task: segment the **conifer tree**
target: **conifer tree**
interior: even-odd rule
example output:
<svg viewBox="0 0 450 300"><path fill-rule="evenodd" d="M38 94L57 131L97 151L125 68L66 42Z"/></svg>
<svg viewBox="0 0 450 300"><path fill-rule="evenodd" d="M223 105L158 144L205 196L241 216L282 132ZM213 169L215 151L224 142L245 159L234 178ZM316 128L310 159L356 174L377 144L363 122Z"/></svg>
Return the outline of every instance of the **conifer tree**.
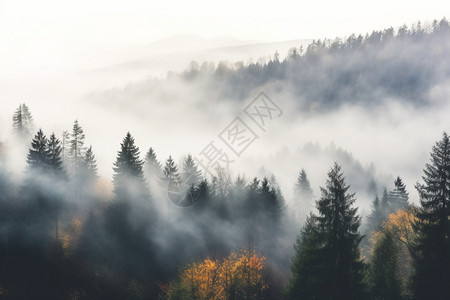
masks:
<svg viewBox="0 0 450 300"><path fill-rule="evenodd" d="M377 185L374 179L372 178L369 183L367 189L367 190L369 194L369 195L373 196L377 196L378 195L377 188L378 190Z"/></svg>
<svg viewBox="0 0 450 300"><path fill-rule="evenodd" d="M82 128L79 124L77 120L75 120L73 126L70 143L69 154L72 160L72 166L75 172L80 168L83 162L83 158L85 149L84 144L85 139L85 135Z"/></svg>
<svg viewBox="0 0 450 300"><path fill-rule="evenodd" d="M117 155L116 161L113 168L114 172L113 176L114 190L117 199L122 200L139 197L148 197L147 189L145 185L143 170L143 166L144 162L139 158L140 154L139 149L135 144L135 140L128 131L121 144L121 148Z"/></svg>
<svg viewBox="0 0 450 300"><path fill-rule="evenodd" d="M69 157L70 157L69 153L70 145L70 133L66 130L64 130L62 134L61 146L62 150L62 159L64 163L67 163Z"/></svg>
<svg viewBox="0 0 450 300"><path fill-rule="evenodd" d="M321 254L320 246L323 242L323 236L320 232L317 223L316 217L311 213L306 219L305 223L294 245L295 253L291 265L291 278L286 287L285 293L286 299L325 299L324 292L327 287L328 289L327 283L323 279L323 275L325 270Z"/></svg>
<svg viewBox="0 0 450 300"><path fill-rule="evenodd" d="M368 221L369 227L368 225L369 232L373 230L379 230L383 221L386 218L383 214L381 201L379 200L378 196L376 196L372 203L372 208L371 212L368 216Z"/></svg>
<svg viewBox="0 0 450 300"><path fill-rule="evenodd" d="M314 206L313 203L313 193L306 173L304 169L302 169L298 176L297 181L294 188L294 216L297 221L298 222L302 223L306 217L312 210Z"/></svg>
<svg viewBox="0 0 450 300"><path fill-rule="evenodd" d="M174 161L170 155L166 162L163 172L166 178L166 179L171 180L176 182L180 182L180 176L178 172L178 169Z"/></svg>
<svg viewBox="0 0 450 300"><path fill-rule="evenodd" d="M160 179L162 174L162 168L161 164L157 158L156 154L153 148L150 147L145 157L145 164L144 164L146 171L148 177L154 179Z"/></svg>
<svg viewBox="0 0 450 300"><path fill-rule="evenodd" d="M90 181L95 180L98 176L97 172L98 172L97 164L95 156L94 152L93 154L92 146L90 145L85 154L83 158L85 172L86 172L87 179Z"/></svg>
<svg viewBox="0 0 450 300"><path fill-rule="evenodd" d="M402 179L398 176L394 182L394 188L391 192L390 190L388 197L389 197L390 207L390 213L393 213L400 209L404 209L408 207L409 203L408 202L409 197L407 192L406 191L406 187L402 181Z"/></svg>
<svg viewBox="0 0 450 300"><path fill-rule="evenodd" d="M61 179L66 177L65 171L63 167L63 163L61 154L62 150L59 139L57 139L54 133L52 133L48 141L47 151L49 168L50 168L50 172L55 176Z"/></svg>
<svg viewBox="0 0 450 300"><path fill-rule="evenodd" d="M201 181L202 177L202 172L198 169L198 165L197 165L192 157L193 156L189 154L185 160L183 166L183 171L181 175L181 178L184 183L190 186L195 185Z"/></svg>
<svg viewBox="0 0 450 300"><path fill-rule="evenodd" d="M359 247L362 237L358 231L360 225L361 219L357 214L357 208L353 208L352 206L356 200L354 194L347 193L350 186L346 185L344 176L339 165L336 163L329 172L325 188L321 188L321 197L316 203L319 213L317 217L318 226L324 236L325 245L323 250L326 255L324 258L328 268L324 280L329 283L329 297L335 299L360 299L363 291L362 282L362 264L359 252Z"/></svg>
<svg viewBox="0 0 450 300"><path fill-rule="evenodd" d="M383 194L382 199L381 197L380 209L382 216L382 220L385 220L388 216L390 213L390 204L388 192L386 187L384 187Z"/></svg>
<svg viewBox="0 0 450 300"><path fill-rule="evenodd" d="M31 133L33 129L33 119L28 107L26 104L21 104L17 109L14 114L13 117L13 128L14 130L19 136L24 137L28 137Z"/></svg>
<svg viewBox="0 0 450 300"><path fill-rule="evenodd" d="M284 208L285 203L285 199L283 193L282 193L280 185L277 179L274 174L272 174L269 179L268 182L269 184L275 192L276 196L283 205Z"/></svg>
<svg viewBox="0 0 450 300"><path fill-rule="evenodd" d="M423 183L417 183L415 187L419 193L421 207L418 209L417 216L418 221L414 224L414 228L419 237L415 249L414 257L415 273L413 277L413 288L416 299L450 299L450 286L449 282L450 276L450 141L448 136L444 131L442 139L435 144L432 148L431 155L431 162L426 165L424 170Z"/></svg>
<svg viewBox="0 0 450 300"><path fill-rule="evenodd" d="M357 208L352 207L356 199L353 194L348 193L349 186L345 184L345 179L340 166L336 163L329 172L325 188L321 188L321 197L316 203L319 215L310 217L305 226L306 230L301 233L299 245L296 249L292 278L287 293L293 299L308 298L323 299L360 299L364 297L363 276L363 267L358 248L362 238L358 231L361 219L357 214ZM299 281L307 277L307 287Z"/></svg>
<svg viewBox="0 0 450 300"><path fill-rule="evenodd" d="M375 245L369 267L368 276L370 294L373 299L400 299L401 289L401 283L398 264L398 255L399 251L392 235L388 230L382 232L380 237Z"/></svg>
<svg viewBox="0 0 450 300"><path fill-rule="evenodd" d="M27 156L27 162L29 170L37 170L42 171L46 170L48 166L49 160L47 145L47 139L41 128L40 128L35 136L32 140L31 147Z"/></svg>

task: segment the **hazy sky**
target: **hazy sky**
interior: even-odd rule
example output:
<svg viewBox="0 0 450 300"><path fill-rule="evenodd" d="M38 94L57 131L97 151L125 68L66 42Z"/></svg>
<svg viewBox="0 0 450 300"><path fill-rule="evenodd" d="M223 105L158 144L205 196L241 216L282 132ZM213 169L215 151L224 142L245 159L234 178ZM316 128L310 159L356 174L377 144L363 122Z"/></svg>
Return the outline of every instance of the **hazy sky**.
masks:
<svg viewBox="0 0 450 300"><path fill-rule="evenodd" d="M72 1L50 0L0 0L0 67L3 67L3 76L13 76L22 71L24 66L29 69L43 67L60 67L66 60L85 55L91 51L104 51L104 55L121 47L141 45L170 36L187 33L193 33L207 38L226 35L245 40L276 41L291 39L332 37L348 35L353 32L364 33L372 30L412 23L418 20L426 20L440 19L450 12L450 2L442 0L417 1L413 0L389 1L385 0L377 1L344 0L340 1L240 1L236 0L218 1L195 0L187 1L153 1L135 0L121 1L101 0L97 1L87 0Z"/></svg>

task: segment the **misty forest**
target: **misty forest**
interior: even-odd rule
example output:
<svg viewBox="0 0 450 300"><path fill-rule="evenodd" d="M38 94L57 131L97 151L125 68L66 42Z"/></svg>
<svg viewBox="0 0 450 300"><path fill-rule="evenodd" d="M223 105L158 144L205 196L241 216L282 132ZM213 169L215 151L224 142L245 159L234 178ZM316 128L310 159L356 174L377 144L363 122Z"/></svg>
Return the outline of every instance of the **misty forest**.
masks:
<svg viewBox="0 0 450 300"><path fill-rule="evenodd" d="M332 40L314 40L309 45L292 48L280 58L279 52L255 62L191 62L185 71L168 73L164 78L132 82L123 88L96 90L83 99L117 113L115 134L122 137L107 146L116 156L104 155L101 139L112 125L96 114L92 114L94 125L87 126L82 112L65 119L66 129L37 122L44 110L30 104L28 100L17 100L14 111L9 112L8 126L0 129L0 299L450 299L450 139L449 135L450 26L445 18L425 26L420 23ZM134 133L134 124L127 128L126 116L148 108L150 114L138 117L188 126L186 118L175 113L188 108L208 113L209 121L221 120L224 114L232 121L262 91L280 111L279 121L272 117L270 108L258 117L268 127L257 132L260 140L232 157L238 169L218 162L205 169L205 160L217 156L208 139L197 140L195 130L171 142L171 147L160 147L158 138L167 134L164 126L146 126ZM334 141L343 125L349 124L355 134L346 135L356 148L347 150L332 143L328 146L308 141L323 140ZM290 136L301 120L311 134L299 149L289 148L302 136ZM286 146L275 154L269 143L276 144L282 139ZM358 160L351 151L357 151L371 154ZM47 106L45 118L60 113ZM390 134L396 131L388 144L378 136ZM99 171L101 165L107 165L111 178ZM395 153L395 160L383 161L386 153ZM240 168L239 154L255 156L243 161ZM227 122L215 132L209 138L217 137ZM428 124L423 130L413 122ZM145 142L138 137L149 136Z"/></svg>

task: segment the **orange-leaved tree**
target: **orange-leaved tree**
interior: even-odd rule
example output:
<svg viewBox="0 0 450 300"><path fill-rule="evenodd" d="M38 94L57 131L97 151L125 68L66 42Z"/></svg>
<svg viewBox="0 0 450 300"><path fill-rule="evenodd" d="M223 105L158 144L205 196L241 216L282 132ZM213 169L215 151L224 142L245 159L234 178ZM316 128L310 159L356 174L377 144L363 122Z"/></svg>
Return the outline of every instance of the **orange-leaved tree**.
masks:
<svg viewBox="0 0 450 300"><path fill-rule="evenodd" d="M268 288L263 279L263 273L266 260L264 256L260 256L254 251L243 250L238 253L233 252L227 257L220 260L213 260L208 258L199 263L195 262L187 265L180 273L178 280L172 283L168 291L167 299L258 299L263 297L264 292Z"/></svg>

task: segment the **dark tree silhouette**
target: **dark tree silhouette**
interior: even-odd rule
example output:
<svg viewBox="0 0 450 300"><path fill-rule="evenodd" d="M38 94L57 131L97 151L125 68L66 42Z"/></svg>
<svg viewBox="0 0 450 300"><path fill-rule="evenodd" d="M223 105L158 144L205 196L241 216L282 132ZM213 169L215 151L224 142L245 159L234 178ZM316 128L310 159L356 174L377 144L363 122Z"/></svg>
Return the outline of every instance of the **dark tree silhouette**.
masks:
<svg viewBox="0 0 450 300"><path fill-rule="evenodd" d="M143 167L144 162L139 158L140 154L139 149L135 144L134 139L128 131L121 144L121 148L117 155L116 161L113 168L114 172L113 176L114 190L117 199L121 200L134 199L144 199L149 197L148 194L144 178Z"/></svg>
<svg viewBox="0 0 450 300"><path fill-rule="evenodd" d="M358 232L361 220L357 214L357 208L351 208L355 201L354 194L348 194L349 186L345 184L345 179L340 166L336 163L329 172L325 188L321 188L321 197L316 203L318 215L308 220L304 230L299 239L300 246L297 246L294 261L298 263L293 270L295 272L289 285L287 293L292 299L307 298L323 299L360 299L364 296L363 275L363 265L359 253L359 247L362 237ZM306 287L301 283L296 281L304 277L303 266L306 273L311 272L314 276L308 279L311 287ZM310 257L313 252L312 263L303 257ZM307 246L302 247L302 241L308 241ZM299 286L298 291L295 286Z"/></svg>
<svg viewBox="0 0 450 300"><path fill-rule="evenodd" d="M448 135L444 132L442 139L435 144L432 148L431 155L431 162L425 166L423 180L424 183L417 183L416 188L419 193L421 206L418 210L417 215L418 220L415 224L414 228L419 237L415 250L416 252L414 256L415 274L413 277L413 290L417 299L450 299L450 287L449 283L450 275L450 161L450 141Z"/></svg>
<svg viewBox="0 0 450 300"><path fill-rule="evenodd" d="M399 251L392 235L389 231L385 231L374 246L373 254L370 263L368 273L369 289L372 299L401 299L400 295L401 293L401 281L400 279L398 261Z"/></svg>
<svg viewBox="0 0 450 300"><path fill-rule="evenodd" d="M67 175L63 166L62 155L61 156L62 150L59 139L58 140L53 132L48 140L47 152L48 158L48 164L50 169L51 175L61 178L65 178L68 176Z"/></svg>
<svg viewBox="0 0 450 300"><path fill-rule="evenodd" d="M41 171L45 170L48 166L49 162L49 156L47 146L47 139L41 128L37 133L33 139L32 138L31 147L27 156L27 162L29 169L37 170L41 170Z"/></svg>

